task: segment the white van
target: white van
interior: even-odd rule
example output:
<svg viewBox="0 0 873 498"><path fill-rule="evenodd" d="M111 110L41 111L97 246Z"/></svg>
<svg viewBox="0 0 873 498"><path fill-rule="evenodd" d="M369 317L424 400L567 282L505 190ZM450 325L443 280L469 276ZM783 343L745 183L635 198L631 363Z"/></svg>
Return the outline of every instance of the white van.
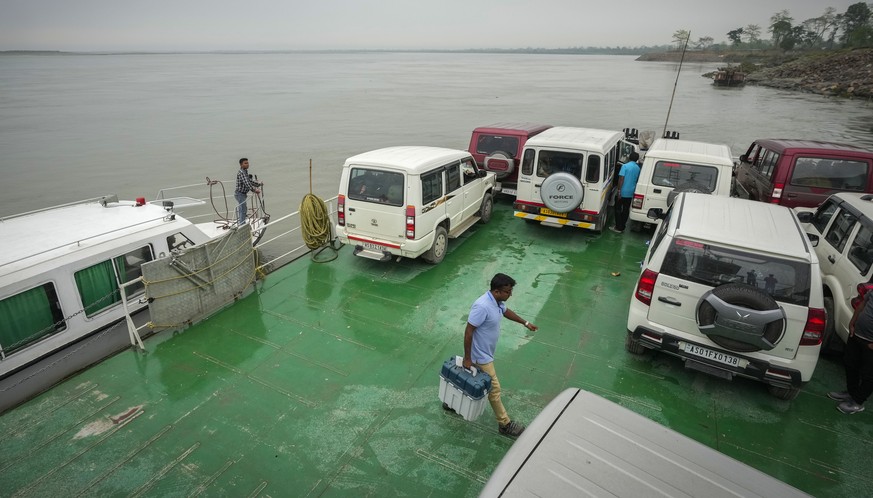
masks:
<svg viewBox="0 0 873 498"><path fill-rule="evenodd" d="M479 169L470 153L466 151L422 146L401 146L370 151L347 159L343 167L338 198L338 223L336 232L341 242L355 247L354 255L384 261L397 257L415 258L421 256L429 263L436 264L443 260L446 253L448 240L458 236L479 220L487 223L491 216L496 179L494 174Z"/></svg>
<svg viewBox="0 0 873 498"><path fill-rule="evenodd" d="M666 211L668 205L679 192L694 192L730 196L734 165L730 149L727 145L663 138L655 140L645 155L636 187L629 217L632 222L651 223L647 215L649 208L659 208Z"/></svg>
<svg viewBox="0 0 873 498"><path fill-rule="evenodd" d="M638 150L638 146L627 138L623 132L569 127L553 127L527 140L518 181L517 197L514 207L516 217L554 227L571 226L599 231L606 227L607 211L618 166L627 161L630 153Z"/></svg>

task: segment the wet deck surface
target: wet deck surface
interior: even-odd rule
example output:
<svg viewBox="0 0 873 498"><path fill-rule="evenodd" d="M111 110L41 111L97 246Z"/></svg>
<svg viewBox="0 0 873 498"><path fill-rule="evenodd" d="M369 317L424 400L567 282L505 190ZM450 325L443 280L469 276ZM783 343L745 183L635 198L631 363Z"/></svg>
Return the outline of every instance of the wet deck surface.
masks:
<svg viewBox="0 0 873 498"><path fill-rule="evenodd" d="M620 404L816 496L873 496L873 410L852 416L841 415L824 393L844 386L840 359L824 357L811 381L793 403L770 398L763 384L738 379L728 382L683 368L682 361L665 355L632 356L624 351L626 313L648 234L591 234L580 230L544 228L515 219L506 201L497 203L493 221L451 241L448 256L438 267L407 260L385 264L354 257L346 247L334 262L318 264L302 259L268 276L255 293L207 321L177 334L162 333L146 341L147 355L128 350L80 374L0 418L0 492L5 496L314 496L476 496L513 440L499 435L490 408L474 423L442 410L437 394L439 367L446 358L462 352L463 329L470 304L485 291L494 272L506 272L518 281L508 306L541 328L532 335L519 325L505 320L496 362L509 415L525 423L566 387L581 387Z"/></svg>

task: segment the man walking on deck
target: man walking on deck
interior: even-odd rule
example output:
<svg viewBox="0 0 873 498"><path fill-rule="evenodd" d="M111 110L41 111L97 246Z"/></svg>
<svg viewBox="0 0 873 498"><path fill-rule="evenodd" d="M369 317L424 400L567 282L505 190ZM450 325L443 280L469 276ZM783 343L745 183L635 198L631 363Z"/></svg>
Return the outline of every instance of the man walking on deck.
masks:
<svg viewBox="0 0 873 498"><path fill-rule="evenodd" d="M490 282L490 290L477 299L472 305L465 329L463 366L468 369L473 365L490 375L492 383L488 398L498 423L500 434L516 437L524 431L525 426L510 419L501 401L501 389L494 364L494 354L500 334L501 319L505 317L524 326L531 331L539 330L537 326L523 319L504 304L512 295L515 280L505 274L497 273Z"/></svg>
<svg viewBox="0 0 873 498"><path fill-rule="evenodd" d="M844 352L844 364L846 376L846 391L836 391L828 393L828 397L840 402L837 407L844 414L854 414L863 411L865 402L873 392L873 302L873 292L868 292L854 312L849 324L849 335Z"/></svg>
<svg viewBox="0 0 873 498"><path fill-rule="evenodd" d="M235 199L238 204L237 209L238 225L241 226L245 223L247 212L247 195L250 190L256 193L260 193L259 186L261 185L252 181L247 171L249 167L249 161L246 157L239 160L240 168L236 176Z"/></svg>
<svg viewBox="0 0 873 498"><path fill-rule="evenodd" d="M614 207L616 219L614 226L609 229L617 233L623 233L627 223L636 186L640 173L640 167L637 162L639 159L639 154L635 151L630 153L628 162L623 165L620 170L618 180L618 185L619 197Z"/></svg>

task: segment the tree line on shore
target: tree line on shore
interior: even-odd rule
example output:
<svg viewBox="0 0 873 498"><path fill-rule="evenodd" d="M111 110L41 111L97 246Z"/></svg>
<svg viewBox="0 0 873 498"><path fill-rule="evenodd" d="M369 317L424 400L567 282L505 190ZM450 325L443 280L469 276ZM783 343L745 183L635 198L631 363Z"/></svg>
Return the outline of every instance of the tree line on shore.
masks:
<svg viewBox="0 0 873 498"><path fill-rule="evenodd" d="M691 41L691 34L689 30L683 29L676 30L672 36L675 49L682 50L686 48L711 51L736 50L750 50L755 51L776 50L784 52L795 51L830 50L846 48L864 48L873 47L873 10L866 2L859 2L849 6L844 13L838 13L835 8L829 7L819 16L795 24L788 10L782 10L772 15L766 31L771 34L770 40L762 38L762 27L757 24L750 24L730 30L726 33L728 41L716 45L712 36L698 37L697 41Z"/></svg>

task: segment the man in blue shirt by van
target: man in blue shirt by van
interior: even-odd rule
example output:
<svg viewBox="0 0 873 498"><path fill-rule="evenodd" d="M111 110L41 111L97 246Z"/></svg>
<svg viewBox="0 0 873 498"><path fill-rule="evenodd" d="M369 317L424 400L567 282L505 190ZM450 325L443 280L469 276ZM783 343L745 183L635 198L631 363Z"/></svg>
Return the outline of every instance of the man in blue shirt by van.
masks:
<svg viewBox="0 0 873 498"><path fill-rule="evenodd" d="M630 210L636 186L640 173L640 167L638 163L639 155L637 152L631 152L629 156L629 161L622 166L619 173L618 182L619 198L615 205L615 212L616 218L615 225L609 229L617 233L623 233L625 228L630 214Z"/></svg>

